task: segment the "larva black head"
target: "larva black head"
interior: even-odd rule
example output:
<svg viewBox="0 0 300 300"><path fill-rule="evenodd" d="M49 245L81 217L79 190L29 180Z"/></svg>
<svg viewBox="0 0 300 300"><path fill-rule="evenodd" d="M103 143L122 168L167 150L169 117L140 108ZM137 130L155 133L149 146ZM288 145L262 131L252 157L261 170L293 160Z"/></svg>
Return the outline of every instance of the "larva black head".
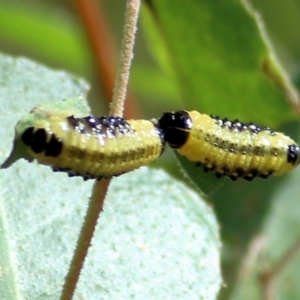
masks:
<svg viewBox="0 0 300 300"><path fill-rule="evenodd" d="M183 146L187 140L191 129L193 124L188 112L186 111L178 111L171 113L164 113L162 117L158 120L158 124L164 133L165 141L169 143L170 147L177 149Z"/></svg>

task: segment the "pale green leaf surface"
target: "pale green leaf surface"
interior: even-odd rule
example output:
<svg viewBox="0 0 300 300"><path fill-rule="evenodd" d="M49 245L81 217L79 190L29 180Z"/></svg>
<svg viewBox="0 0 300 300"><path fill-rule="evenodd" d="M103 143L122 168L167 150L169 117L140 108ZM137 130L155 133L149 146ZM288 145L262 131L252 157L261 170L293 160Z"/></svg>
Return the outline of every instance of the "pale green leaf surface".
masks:
<svg viewBox="0 0 300 300"><path fill-rule="evenodd" d="M218 234L218 226L212 211L196 194L172 179L162 171L143 168L114 179L111 185L87 261L74 299L215 299L221 284L219 255L220 245ZM92 181L86 183L80 178L68 178L66 174L53 173L50 168L20 160L9 168L1 171L0 232L0 299L8 300L15 299L58 299L87 206L91 190ZM62 72L54 72L23 59L12 59L1 55L0 96L2 114L0 135L2 140L0 155L1 163L8 156L14 135L13 128L17 121L34 106L86 93L88 87L85 83Z"/></svg>

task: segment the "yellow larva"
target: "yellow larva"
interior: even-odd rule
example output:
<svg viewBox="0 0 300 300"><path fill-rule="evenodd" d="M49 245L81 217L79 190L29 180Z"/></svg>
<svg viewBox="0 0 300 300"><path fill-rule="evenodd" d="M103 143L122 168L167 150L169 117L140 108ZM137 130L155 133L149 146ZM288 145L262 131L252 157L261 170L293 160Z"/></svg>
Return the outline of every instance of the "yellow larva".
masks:
<svg viewBox="0 0 300 300"><path fill-rule="evenodd" d="M164 143L163 134L159 128L150 121L144 120L131 120L127 121L122 118L113 116L97 118L90 116L82 118L78 118L72 115L68 117L56 115L50 115L49 118L37 120L34 125L26 129L21 136L23 142L28 148L29 154L40 163L52 167L54 171L65 171L71 176L81 176L85 179L94 178L98 179L105 178L110 178L128 172L141 166L147 165L159 157L164 148Z"/></svg>
<svg viewBox="0 0 300 300"><path fill-rule="evenodd" d="M166 142L189 160L204 168L205 171L214 171L218 177L227 176L234 180L240 177L249 181L258 176L266 179L270 174L279 175L291 170L300 163L300 148L292 139L281 133L272 131L270 128L261 128L251 123L242 123L237 120L231 121L214 116L205 115L195 111L178 111L173 113L165 113L157 123L164 133Z"/></svg>

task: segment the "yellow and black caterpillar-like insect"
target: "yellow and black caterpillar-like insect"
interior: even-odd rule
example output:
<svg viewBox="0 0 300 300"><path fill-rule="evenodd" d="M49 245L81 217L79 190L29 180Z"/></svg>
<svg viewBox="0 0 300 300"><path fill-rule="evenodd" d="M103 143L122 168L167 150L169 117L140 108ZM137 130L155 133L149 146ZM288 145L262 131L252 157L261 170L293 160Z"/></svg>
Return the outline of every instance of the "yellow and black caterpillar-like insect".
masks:
<svg viewBox="0 0 300 300"><path fill-rule="evenodd" d="M250 181L256 177L267 178L270 174L279 175L291 170L300 163L300 147L290 138L281 133L272 131L269 127L262 128L252 123L241 123L239 120L231 121L213 115L209 116L195 111L178 111L173 113L166 113L159 119L158 124L164 134L166 142L180 154L198 165L203 167L205 171L214 171L217 177L227 176L234 180L238 178L243 178Z"/></svg>
<svg viewBox="0 0 300 300"><path fill-rule="evenodd" d="M28 147L28 151L31 157L35 159L40 163L52 167L54 171L62 171L66 172L71 176L81 176L85 179L96 178L96 179L109 178L123 174L139 167L149 164L159 157L163 151L165 143L163 133L153 122L145 120L129 120L127 121L122 118L113 116L97 118L90 116L78 118L73 115L68 117L55 115L49 115L48 118L38 120L24 131L21 136L23 143Z"/></svg>
<svg viewBox="0 0 300 300"><path fill-rule="evenodd" d="M30 121L26 118L18 125L16 141L20 138L25 145L29 155L28 160L36 159L39 163L50 166L56 171L65 171L71 176L81 176L85 179L94 178L99 179L117 176L135 169L141 166L148 165L160 156L163 151L166 142L180 154L199 166L203 166L205 171L214 171L218 177L227 176L234 180L241 178L251 180L256 177L266 178L272 174L279 175L293 169L300 161L300 148L293 140L281 133L275 132L267 127L262 128L252 123L242 123L238 120L232 121L214 116L210 116L193 111L179 111L171 113L166 113L158 120L126 120L122 118L113 116L96 118L91 116L83 117L77 117L67 114L51 113L37 108L33 113L38 112L37 117ZM13 155L0 167L4 168L10 165Z"/></svg>

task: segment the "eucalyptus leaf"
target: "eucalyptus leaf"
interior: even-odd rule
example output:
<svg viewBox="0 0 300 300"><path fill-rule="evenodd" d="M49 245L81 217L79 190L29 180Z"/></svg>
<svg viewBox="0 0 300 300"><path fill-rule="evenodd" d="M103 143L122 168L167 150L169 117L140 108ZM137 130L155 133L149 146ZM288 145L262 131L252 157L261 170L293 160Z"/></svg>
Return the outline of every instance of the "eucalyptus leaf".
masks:
<svg viewBox="0 0 300 300"><path fill-rule="evenodd" d="M142 168L138 170L114 179L110 187L94 238L76 290L75 299L216 299L221 285L218 226L212 210L197 194L168 176L163 171ZM84 182L81 178L68 178L66 174L53 173L50 168L23 160L19 160L10 167L1 171L0 230L0 299L58 299L64 282L87 207L93 181ZM1 142L0 160L3 161L8 155L14 135L13 128L19 119L34 107L82 94L86 95L88 85L83 81L61 72L55 72L22 58L16 59L0 55L0 97L2 113L0 130Z"/></svg>
<svg viewBox="0 0 300 300"><path fill-rule="evenodd" d="M175 155L183 169L183 172L189 176L189 177L193 182L199 189L199 191L203 193L203 197L205 197L209 196L214 192L221 186L224 184L225 178L225 177L221 178L217 178L214 172L205 172L202 167L197 166L195 162L192 162L187 159L179 154L175 151Z"/></svg>
<svg viewBox="0 0 300 300"><path fill-rule="evenodd" d="M277 60L263 27L262 21L257 13L251 8L247 1L240 1L230 0L223 2L200 0L181 1L177 0L153 0L148 10L144 10L144 27L150 40L148 44L152 53L177 91L181 98L183 109L190 110L196 110L204 113L217 115L231 119L239 119L244 122L256 122L261 125L274 127L286 121L296 119L296 115L287 101L293 101L299 103L299 97Z"/></svg>

